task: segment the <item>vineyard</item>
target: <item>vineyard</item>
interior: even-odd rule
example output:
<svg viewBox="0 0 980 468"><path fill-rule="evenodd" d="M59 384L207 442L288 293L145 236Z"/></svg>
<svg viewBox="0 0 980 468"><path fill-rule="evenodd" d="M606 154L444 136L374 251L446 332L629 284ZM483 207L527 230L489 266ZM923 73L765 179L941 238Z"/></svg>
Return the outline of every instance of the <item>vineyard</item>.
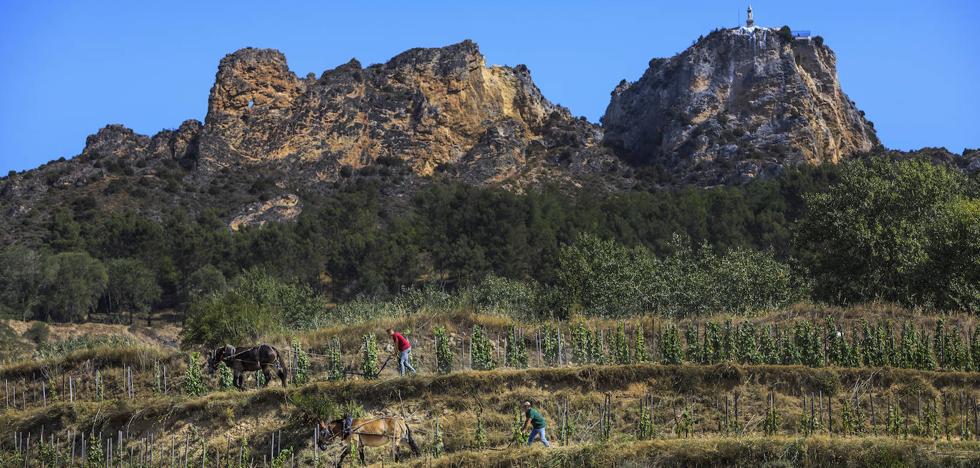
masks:
<svg viewBox="0 0 980 468"><path fill-rule="evenodd" d="M519 402L530 398L547 418L554 449L529 458L567 465L644 460L650 463L697 462L700 453L717 465L760 458L812 465L834 459L838 443L863 444L865 456L919 463L972 465L980 454L980 391L978 322L970 315L928 316L889 306L840 309L800 306L749 318L599 320L578 318L567 321L519 322L505 316L464 311L427 311L266 338L283 352L291 369L289 386L261 388L261 373L248 377L246 392L232 390L230 371L204 372L203 349L187 352L120 339L90 337L67 342L28 361L6 364L0 371L5 386L1 445L3 466L252 466L333 465L340 446L321 451L313 445L315 422L347 413L406 416L425 453L407 463L458 465L476 457L509 466L526 450L508 450L521 444ZM399 379L383 329L398 328L413 342L413 361L420 375ZM368 463L392 463L390 451L368 450Z"/></svg>

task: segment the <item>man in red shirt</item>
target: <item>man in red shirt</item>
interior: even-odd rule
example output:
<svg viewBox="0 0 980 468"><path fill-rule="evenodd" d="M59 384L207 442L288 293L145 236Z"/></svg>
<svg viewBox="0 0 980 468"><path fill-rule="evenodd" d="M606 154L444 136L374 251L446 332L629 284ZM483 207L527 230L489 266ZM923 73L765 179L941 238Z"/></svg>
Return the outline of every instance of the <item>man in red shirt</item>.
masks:
<svg viewBox="0 0 980 468"><path fill-rule="evenodd" d="M414 373L417 373L416 369L411 365L409 360L411 349L411 344L404 336L390 328L386 330L392 338L399 355L399 371L402 376L405 374L406 368L410 370Z"/></svg>

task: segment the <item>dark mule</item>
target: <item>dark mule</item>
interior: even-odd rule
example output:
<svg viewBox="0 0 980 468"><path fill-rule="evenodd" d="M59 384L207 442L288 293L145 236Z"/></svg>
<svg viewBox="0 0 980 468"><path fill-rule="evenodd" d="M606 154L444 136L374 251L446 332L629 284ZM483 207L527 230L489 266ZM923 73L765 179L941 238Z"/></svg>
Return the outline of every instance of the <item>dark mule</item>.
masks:
<svg viewBox="0 0 980 468"><path fill-rule="evenodd" d="M344 419L340 419L327 423L320 421L319 426L320 433L319 442L320 449L325 450L330 442L338 439L346 444L337 465L342 466L344 458L351 453L351 447L357 448L362 466L365 460L364 447L376 447L389 445L395 460L400 459L399 448L402 440L407 441L412 451L417 457L420 453L420 449L413 439L411 429L403 418L395 416L390 417L360 418L350 420L345 426Z"/></svg>
<svg viewBox="0 0 980 468"><path fill-rule="evenodd" d="M287 383L288 370L279 351L273 346L266 344L251 347L236 347L228 345L214 349L209 355L208 364L208 370L212 375L216 370L220 362L224 362L233 372L235 386L244 391L244 372L262 371L265 378L265 387L272 380L273 374L271 368L275 368L276 374L281 381L283 388Z"/></svg>

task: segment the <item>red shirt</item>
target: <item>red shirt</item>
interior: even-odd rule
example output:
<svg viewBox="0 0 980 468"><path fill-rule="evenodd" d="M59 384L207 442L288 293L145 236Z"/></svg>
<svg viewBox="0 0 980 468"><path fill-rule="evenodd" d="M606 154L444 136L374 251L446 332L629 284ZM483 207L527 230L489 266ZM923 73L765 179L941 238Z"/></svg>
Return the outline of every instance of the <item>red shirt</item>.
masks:
<svg viewBox="0 0 980 468"><path fill-rule="evenodd" d="M397 332L394 332L392 336L394 342L399 351L404 351L411 348L411 344L404 336Z"/></svg>

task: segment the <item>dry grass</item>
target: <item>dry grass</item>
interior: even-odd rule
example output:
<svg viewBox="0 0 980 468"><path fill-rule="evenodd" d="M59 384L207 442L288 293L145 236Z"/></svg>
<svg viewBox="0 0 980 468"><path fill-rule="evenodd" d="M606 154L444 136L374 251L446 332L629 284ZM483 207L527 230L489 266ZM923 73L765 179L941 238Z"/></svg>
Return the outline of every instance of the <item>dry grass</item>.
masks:
<svg viewBox="0 0 980 468"><path fill-rule="evenodd" d="M455 467L460 466L498 467L523 466L576 467L601 466L692 466L715 467L742 466L794 466L817 467L833 466L872 467L896 466L977 466L980 462L980 441L935 442L930 440L902 440L880 437L842 438L818 437L802 438L780 437L704 437L687 439L669 439L605 445L578 445L548 449L541 448L498 450L463 451L440 458L412 462L409 466Z"/></svg>

